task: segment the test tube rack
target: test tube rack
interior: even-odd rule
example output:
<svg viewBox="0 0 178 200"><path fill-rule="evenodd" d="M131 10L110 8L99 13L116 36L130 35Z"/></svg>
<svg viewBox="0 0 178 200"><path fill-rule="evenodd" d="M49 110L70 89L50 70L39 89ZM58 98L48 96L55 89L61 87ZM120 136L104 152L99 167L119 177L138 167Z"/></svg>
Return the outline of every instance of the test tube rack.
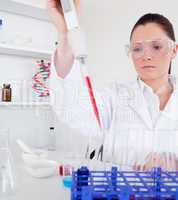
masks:
<svg viewBox="0 0 178 200"><path fill-rule="evenodd" d="M156 199L163 200L178 200L178 171L162 171L161 168L153 168L153 170L141 172L137 171L119 171L117 167L112 167L111 171L89 171L88 168L84 166L77 170L78 171L73 172L72 179L71 196L71 200L158 200Z"/></svg>

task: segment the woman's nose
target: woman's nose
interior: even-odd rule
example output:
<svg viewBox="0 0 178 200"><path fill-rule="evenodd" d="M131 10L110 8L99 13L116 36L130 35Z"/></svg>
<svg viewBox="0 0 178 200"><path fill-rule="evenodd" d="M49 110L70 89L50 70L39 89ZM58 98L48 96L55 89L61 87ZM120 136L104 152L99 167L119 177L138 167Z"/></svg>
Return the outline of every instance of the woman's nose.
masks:
<svg viewBox="0 0 178 200"><path fill-rule="evenodd" d="M146 60L151 60L153 57L151 50L149 48L145 48L144 51L143 59Z"/></svg>

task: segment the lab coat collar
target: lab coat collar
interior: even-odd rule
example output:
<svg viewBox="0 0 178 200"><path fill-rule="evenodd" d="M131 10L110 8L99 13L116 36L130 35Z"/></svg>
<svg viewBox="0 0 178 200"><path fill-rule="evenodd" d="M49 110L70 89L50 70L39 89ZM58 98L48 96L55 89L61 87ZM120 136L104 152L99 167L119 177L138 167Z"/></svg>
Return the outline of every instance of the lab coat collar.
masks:
<svg viewBox="0 0 178 200"><path fill-rule="evenodd" d="M175 121L177 121L178 119L178 111L175 109L178 109L178 80L176 76L172 75L171 76L170 74L169 79L173 86L173 93L172 93L170 98L165 108L162 112L162 114L171 119Z"/></svg>
<svg viewBox="0 0 178 200"><path fill-rule="evenodd" d="M173 120L177 121L178 119L178 112L175 112L175 109L178 108L178 82L176 76L172 75L169 75L169 80L173 87L173 92L165 108L162 112L163 115ZM138 77L137 79L139 84L139 86L142 91L142 92L146 89L150 90L151 92L152 88L151 88L147 85Z"/></svg>
<svg viewBox="0 0 178 200"><path fill-rule="evenodd" d="M130 105L135 111L135 112L139 114L141 118L147 126L147 127L151 128L153 127L153 123L151 119L151 117L147 108L147 106L143 93L144 87L149 87L142 81L143 82L139 82L139 77L137 77L137 81L134 82L136 83L131 85L135 93L133 101L130 101ZM173 76L175 75L171 75L170 74L169 79L173 86L173 92L165 108L162 112L162 114L171 119L177 121L178 119L178 112L174 110L178 108L178 84L177 77ZM140 102L139 100L138 98L140 98Z"/></svg>
<svg viewBox="0 0 178 200"><path fill-rule="evenodd" d="M139 76L138 75L137 80L138 84L140 88L142 91L143 93L145 89L149 90L150 92L154 93L153 89L145 83L144 84L144 80L143 82ZM170 83L172 84L174 92L178 87L177 86L178 82L177 84L177 80L176 76L172 75L168 75L170 76L168 78Z"/></svg>
<svg viewBox="0 0 178 200"><path fill-rule="evenodd" d="M178 110L177 112L178 106L178 78L175 76L170 76L170 79L173 86L173 92L165 108L162 112L162 114L171 119L175 121L178 121Z"/></svg>
<svg viewBox="0 0 178 200"><path fill-rule="evenodd" d="M137 80L139 86L142 92L144 93L145 90L147 90L151 93L154 93L152 88L149 86L143 81L138 77Z"/></svg>
<svg viewBox="0 0 178 200"><path fill-rule="evenodd" d="M178 104L178 92L176 89L172 94L165 108L162 112L163 115L175 121L178 121L178 110L177 112Z"/></svg>
<svg viewBox="0 0 178 200"><path fill-rule="evenodd" d="M129 105L131 108L139 117L147 127L148 129L152 129L153 125L153 122L152 122L150 114L147 107L147 103L146 102L142 91L139 86L138 81L135 81L135 83L131 84L131 90L135 92L134 93L133 98L130 98L129 103Z"/></svg>

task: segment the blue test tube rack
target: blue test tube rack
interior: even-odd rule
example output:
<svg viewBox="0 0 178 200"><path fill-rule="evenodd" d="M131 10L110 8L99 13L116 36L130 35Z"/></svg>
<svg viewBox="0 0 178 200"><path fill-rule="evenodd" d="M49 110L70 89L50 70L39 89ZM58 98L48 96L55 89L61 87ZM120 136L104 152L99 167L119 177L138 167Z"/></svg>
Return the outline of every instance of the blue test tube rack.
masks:
<svg viewBox="0 0 178 200"><path fill-rule="evenodd" d="M162 171L161 168L153 168L153 170L149 171L140 172L136 171L119 171L117 167L112 167L111 171L89 171L88 168L84 166L77 170L78 171L73 172L72 179L71 196L71 200L159 200L178 200L178 171Z"/></svg>

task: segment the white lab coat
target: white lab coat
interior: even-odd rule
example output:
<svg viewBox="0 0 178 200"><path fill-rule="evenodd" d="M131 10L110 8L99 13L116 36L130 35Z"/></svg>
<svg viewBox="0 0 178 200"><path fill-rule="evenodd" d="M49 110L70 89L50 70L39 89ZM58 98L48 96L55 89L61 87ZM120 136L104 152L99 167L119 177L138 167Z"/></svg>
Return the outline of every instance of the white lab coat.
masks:
<svg viewBox="0 0 178 200"><path fill-rule="evenodd" d="M105 160L113 159L117 162L129 162L119 159L122 157L121 152L129 151L128 157L130 162L133 162L132 157L136 155L136 151L148 153L149 151L153 151L153 147L156 148L160 146L160 135L164 132L170 133L171 132L177 133L178 127L178 91L177 82L175 82L175 88L164 110L160 114L156 122L152 122L143 94L138 85L137 79L127 83L120 83L116 82L106 89L102 91L95 91L96 100L98 105L104 133L104 156ZM63 80L57 76L54 65L52 65L51 76L51 88L55 94L55 99L62 96L63 98L61 103L54 101L53 107L59 118L70 125L71 127L79 130L82 134L86 134L86 138L94 143L94 146L98 144L103 135L99 129L97 122L94 115L88 94L87 89L81 76L79 64L75 61L74 65L67 77ZM163 145L161 147L164 152L166 148L170 151L171 141L177 141L175 133L173 139L171 138L164 137ZM63 91L59 91L57 85L61 86L62 84ZM169 139L169 145L165 144ZM155 137L155 133L157 132L156 140ZM122 147L123 151L118 148Z"/></svg>

